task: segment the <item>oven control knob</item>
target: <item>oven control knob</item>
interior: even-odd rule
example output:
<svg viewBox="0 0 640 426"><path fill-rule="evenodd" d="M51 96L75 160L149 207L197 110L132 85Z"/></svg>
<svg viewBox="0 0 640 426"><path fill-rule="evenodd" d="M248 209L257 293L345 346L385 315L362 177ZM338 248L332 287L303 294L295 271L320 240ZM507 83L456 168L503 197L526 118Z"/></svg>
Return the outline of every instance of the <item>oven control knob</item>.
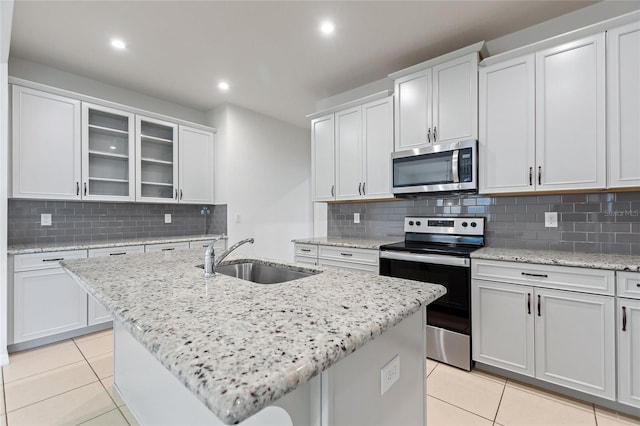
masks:
<svg viewBox="0 0 640 426"><path fill-rule="evenodd" d="M411 227L412 225L413 227L414 223L413 221L409 221L408 223Z"/></svg>
<svg viewBox="0 0 640 426"><path fill-rule="evenodd" d="M475 228L477 225L477 223L475 222L471 222L471 227Z"/></svg>
<svg viewBox="0 0 640 426"><path fill-rule="evenodd" d="M465 229L468 225L468 223L466 222L462 222L462 227L465 227Z"/></svg>
<svg viewBox="0 0 640 426"><path fill-rule="evenodd" d="M416 221L416 225L419 226L421 225L421 222L420 221Z"/></svg>

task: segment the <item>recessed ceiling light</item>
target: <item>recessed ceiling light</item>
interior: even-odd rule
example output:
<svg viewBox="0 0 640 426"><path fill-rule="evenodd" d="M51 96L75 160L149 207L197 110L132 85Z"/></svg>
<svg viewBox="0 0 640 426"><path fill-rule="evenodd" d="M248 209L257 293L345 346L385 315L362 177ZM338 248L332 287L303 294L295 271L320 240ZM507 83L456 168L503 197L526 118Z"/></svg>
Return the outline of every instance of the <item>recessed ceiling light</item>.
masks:
<svg viewBox="0 0 640 426"><path fill-rule="evenodd" d="M226 82L222 81L223 82L219 82L218 87L220 90L225 91L229 90L230 85Z"/></svg>
<svg viewBox="0 0 640 426"><path fill-rule="evenodd" d="M111 46L116 49L121 50L127 49L126 48L126 44L123 40L119 39L111 39Z"/></svg>
<svg viewBox="0 0 640 426"><path fill-rule="evenodd" d="M320 30L323 34L328 35L333 34L335 29L335 25L330 21L325 21L320 25Z"/></svg>

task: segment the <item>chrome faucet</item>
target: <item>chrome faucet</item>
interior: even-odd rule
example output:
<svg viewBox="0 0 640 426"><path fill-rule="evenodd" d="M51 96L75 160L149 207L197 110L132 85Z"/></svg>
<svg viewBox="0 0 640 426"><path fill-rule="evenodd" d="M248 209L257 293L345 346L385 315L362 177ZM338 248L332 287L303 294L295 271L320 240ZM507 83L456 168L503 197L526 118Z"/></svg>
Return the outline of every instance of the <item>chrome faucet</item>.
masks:
<svg viewBox="0 0 640 426"><path fill-rule="evenodd" d="M216 238L207 248L205 252L204 263L204 276L207 278L211 277L215 275L215 270L221 261L225 258L232 252L242 245L246 243L254 243L254 238L248 238L240 241L231 246L230 248L223 252L220 256L216 257L214 247L215 242L221 238Z"/></svg>

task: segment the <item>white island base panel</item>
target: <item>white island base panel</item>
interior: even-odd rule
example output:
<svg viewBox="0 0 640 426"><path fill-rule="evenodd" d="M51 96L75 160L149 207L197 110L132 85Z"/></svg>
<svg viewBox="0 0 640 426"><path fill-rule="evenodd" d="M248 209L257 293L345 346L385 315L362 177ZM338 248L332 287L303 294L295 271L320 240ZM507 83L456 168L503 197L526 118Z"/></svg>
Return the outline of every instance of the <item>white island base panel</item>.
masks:
<svg viewBox="0 0 640 426"><path fill-rule="evenodd" d="M263 426L308 425L318 426L363 425L426 425L425 332L426 311L424 307L415 313L309 381L239 424L246 426L259 425ZM141 425L225 425L189 390L138 342L118 321L114 321L114 384L120 395ZM382 394L382 369L398 356L397 380ZM394 373L385 368L386 377L393 379Z"/></svg>

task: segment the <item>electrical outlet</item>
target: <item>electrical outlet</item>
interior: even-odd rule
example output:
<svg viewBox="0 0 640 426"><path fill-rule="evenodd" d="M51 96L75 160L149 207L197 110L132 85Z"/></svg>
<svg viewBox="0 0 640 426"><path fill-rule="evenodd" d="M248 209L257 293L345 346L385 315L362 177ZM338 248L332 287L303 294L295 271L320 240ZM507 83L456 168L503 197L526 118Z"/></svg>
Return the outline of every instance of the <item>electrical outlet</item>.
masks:
<svg viewBox="0 0 640 426"><path fill-rule="evenodd" d="M52 215L50 214L43 214L45 213L41 214L41 226L51 226L52 224Z"/></svg>
<svg viewBox="0 0 640 426"><path fill-rule="evenodd" d="M355 224L359 224L360 222L360 213L354 213L354 217L353 219Z"/></svg>
<svg viewBox="0 0 640 426"><path fill-rule="evenodd" d="M545 212L545 227L558 227L558 213L556 212Z"/></svg>
<svg viewBox="0 0 640 426"><path fill-rule="evenodd" d="M400 375L400 364L399 355L397 355L381 369L381 396L399 379Z"/></svg>
<svg viewBox="0 0 640 426"><path fill-rule="evenodd" d="M164 222L165 224L169 224L173 222L172 221L171 214L165 214L164 217Z"/></svg>
<svg viewBox="0 0 640 426"><path fill-rule="evenodd" d="M210 210L207 206L203 206L202 208L201 206L200 213L202 215L208 215L210 214Z"/></svg>

